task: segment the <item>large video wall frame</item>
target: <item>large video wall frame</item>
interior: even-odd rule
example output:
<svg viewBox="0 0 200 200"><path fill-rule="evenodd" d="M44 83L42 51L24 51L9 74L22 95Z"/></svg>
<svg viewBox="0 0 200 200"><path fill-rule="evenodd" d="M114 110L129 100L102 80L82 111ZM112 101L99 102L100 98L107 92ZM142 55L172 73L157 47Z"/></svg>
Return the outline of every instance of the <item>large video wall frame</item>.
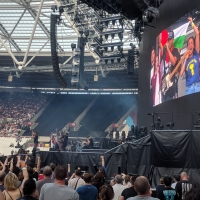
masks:
<svg viewBox="0 0 200 200"><path fill-rule="evenodd" d="M139 81L138 108L138 126L148 125L148 129L151 129L152 119L147 113L162 113L161 117L161 121L164 126L169 122L169 115L175 112L173 119L175 124L174 128L179 130L188 129L193 129L193 112L196 112L200 110L199 102L200 96L199 92L192 94L186 96L186 79L184 80L185 77L181 77L178 84L179 90L176 95L169 99L163 100L162 94L160 94L159 101L155 102L151 83L154 70L151 65L151 54L153 47L155 50L155 55L156 53L161 64L161 56L159 50L159 42L160 36L164 36L184 24L188 23L187 31L185 32L190 33L186 37L182 48L178 49L180 56L179 60L181 65L184 60L181 59L188 48L187 47L187 41L190 36L195 37L193 28L193 24L187 18L192 15L193 23L198 25L196 25L197 29L199 25L198 17L193 17L199 14L196 10L198 10L200 6L200 1L192 0L167 0L159 7L160 17L152 22L151 25L157 28L147 27L144 34L140 47ZM165 78L161 76L159 81L162 90L162 80ZM166 49L166 40L165 43L163 41L163 48ZM180 65L180 70L176 72L175 76L177 76L181 69ZM180 26L177 24L180 23Z"/></svg>

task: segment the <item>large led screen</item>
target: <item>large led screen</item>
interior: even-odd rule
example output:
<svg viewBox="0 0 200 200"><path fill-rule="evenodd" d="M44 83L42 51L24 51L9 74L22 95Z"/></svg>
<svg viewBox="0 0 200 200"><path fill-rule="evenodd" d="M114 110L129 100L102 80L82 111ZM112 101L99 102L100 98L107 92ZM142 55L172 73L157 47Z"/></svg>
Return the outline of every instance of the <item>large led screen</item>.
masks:
<svg viewBox="0 0 200 200"><path fill-rule="evenodd" d="M199 58L200 36L200 7L191 12L184 16L179 20L175 23L161 32L156 39L155 44L151 50L151 62L150 81L151 99L152 97L153 106L159 105L161 103L187 95L198 92L200 92Z"/></svg>

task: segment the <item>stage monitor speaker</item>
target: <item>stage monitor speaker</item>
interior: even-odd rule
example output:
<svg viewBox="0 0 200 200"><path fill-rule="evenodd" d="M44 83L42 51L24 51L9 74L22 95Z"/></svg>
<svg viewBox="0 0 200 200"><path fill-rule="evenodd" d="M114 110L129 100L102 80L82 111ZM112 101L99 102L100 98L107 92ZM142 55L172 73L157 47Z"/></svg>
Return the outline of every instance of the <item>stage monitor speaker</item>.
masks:
<svg viewBox="0 0 200 200"><path fill-rule="evenodd" d="M59 149L57 148L50 148L49 151L59 151Z"/></svg>

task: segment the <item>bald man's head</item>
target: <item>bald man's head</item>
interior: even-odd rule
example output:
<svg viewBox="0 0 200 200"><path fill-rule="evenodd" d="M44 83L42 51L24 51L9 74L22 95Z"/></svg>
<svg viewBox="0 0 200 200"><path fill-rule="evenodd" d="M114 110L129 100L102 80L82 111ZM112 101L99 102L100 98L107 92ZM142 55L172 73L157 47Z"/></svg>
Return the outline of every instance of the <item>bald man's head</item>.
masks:
<svg viewBox="0 0 200 200"><path fill-rule="evenodd" d="M181 180L185 180L188 181L189 179L189 177L186 172L182 172L181 175Z"/></svg>
<svg viewBox="0 0 200 200"><path fill-rule="evenodd" d="M150 187L149 182L146 177L142 176L140 176L135 180L134 185L134 187L138 194L139 195L146 195L150 194Z"/></svg>

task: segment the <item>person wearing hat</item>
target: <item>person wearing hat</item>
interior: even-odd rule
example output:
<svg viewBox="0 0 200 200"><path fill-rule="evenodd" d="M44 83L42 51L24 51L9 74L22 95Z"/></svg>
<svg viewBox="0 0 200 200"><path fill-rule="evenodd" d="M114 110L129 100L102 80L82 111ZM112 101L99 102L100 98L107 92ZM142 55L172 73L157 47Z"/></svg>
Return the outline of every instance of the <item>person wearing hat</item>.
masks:
<svg viewBox="0 0 200 200"><path fill-rule="evenodd" d="M193 29L195 33L195 39L194 37L190 37L187 41L187 47L188 53L186 56L181 68L180 75L181 77L185 72L186 78L186 95L192 94L193 93L200 92L200 88L199 65L199 33L198 29L194 23L193 24L193 20L190 16L188 19L190 22Z"/></svg>
<svg viewBox="0 0 200 200"><path fill-rule="evenodd" d="M161 38L159 36L159 46L161 53L161 62L163 62L162 69L161 68L162 75L161 73L162 79L166 77L168 75L174 70L180 59L180 54L178 49L174 47L174 32L172 31L168 31L168 38L166 44L163 46L161 42ZM171 79L170 81L173 83L171 87L168 88L165 92L166 93L162 93L162 102L164 102L178 97L178 76L175 74Z"/></svg>

